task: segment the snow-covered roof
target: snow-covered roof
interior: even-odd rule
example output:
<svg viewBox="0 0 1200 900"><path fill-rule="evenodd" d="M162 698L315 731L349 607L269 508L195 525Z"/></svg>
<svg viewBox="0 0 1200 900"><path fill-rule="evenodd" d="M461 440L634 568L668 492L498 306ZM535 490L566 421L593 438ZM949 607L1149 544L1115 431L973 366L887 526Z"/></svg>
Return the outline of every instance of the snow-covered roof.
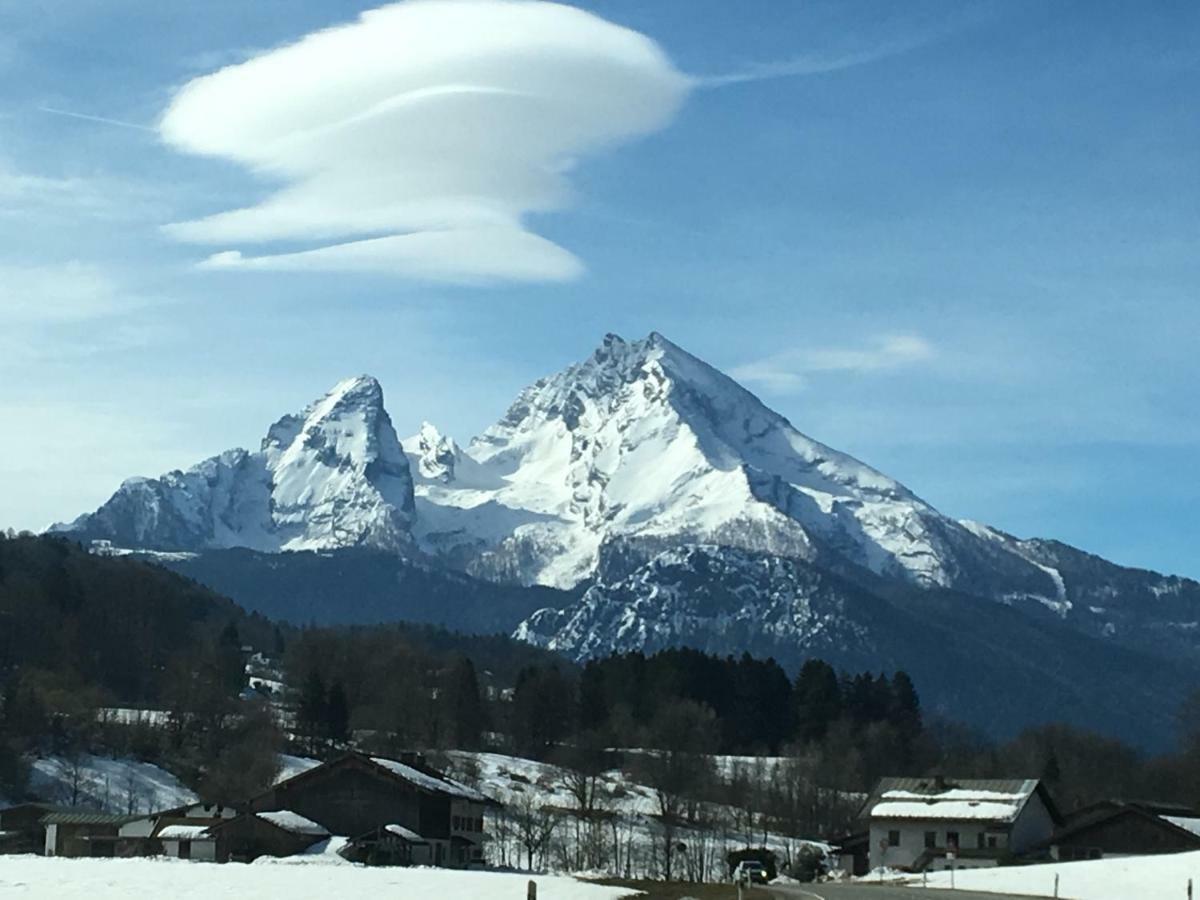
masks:
<svg viewBox="0 0 1200 900"><path fill-rule="evenodd" d="M877 801L870 809L871 818L952 821L985 821L1009 823L1015 820L1036 789L1038 782L1032 779L1020 781L967 781L962 783L894 781L881 783Z"/></svg>
<svg viewBox="0 0 1200 900"><path fill-rule="evenodd" d="M383 827L386 831L397 836L410 843L428 843L423 837L414 831L398 824L390 824Z"/></svg>
<svg viewBox="0 0 1200 900"><path fill-rule="evenodd" d="M1184 817L1164 815L1160 817L1172 824L1200 837L1200 818L1190 817Z"/></svg>
<svg viewBox="0 0 1200 900"><path fill-rule="evenodd" d="M1015 818L1020 808L1018 804L976 801L884 801L872 808L871 816L877 818L895 818L933 820L972 820L1010 822Z"/></svg>
<svg viewBox="0 0 1200 900"><path fill-rule="evenodd" d="M399 761L381 757L371 757L374 763L426 790L444 794L475 802L488 802L487 798L478 791L444 776L432 775Z"/></svg>
<svg viewBox="0 0 1200 900"><path fill-rule="evenodd" d="M329 832L322 826L298 814L288 810L280 810L278 811L268 811L256 813L257 817L291 833L319 836L328 836Z"/></svg>
<svg viewBox="0 0 1200 900"><path fill-rule="evenodd" d="M195 840L207 837L208 825L186 825L176 824L166 826L158 832L157 838L167 840Z"/></svg>

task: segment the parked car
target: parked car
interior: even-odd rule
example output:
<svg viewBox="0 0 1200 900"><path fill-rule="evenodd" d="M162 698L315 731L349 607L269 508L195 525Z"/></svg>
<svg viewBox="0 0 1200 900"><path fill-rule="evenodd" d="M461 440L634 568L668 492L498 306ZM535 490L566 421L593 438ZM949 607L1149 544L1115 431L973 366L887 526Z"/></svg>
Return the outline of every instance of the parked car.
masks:
<svg viewBox="0 0 1200 900"><path fill-rule="evenodd" d="M768 882L767 872L763 864L756 860L742 860L734 870L734 882L746 883L765 884Z"/></svg>

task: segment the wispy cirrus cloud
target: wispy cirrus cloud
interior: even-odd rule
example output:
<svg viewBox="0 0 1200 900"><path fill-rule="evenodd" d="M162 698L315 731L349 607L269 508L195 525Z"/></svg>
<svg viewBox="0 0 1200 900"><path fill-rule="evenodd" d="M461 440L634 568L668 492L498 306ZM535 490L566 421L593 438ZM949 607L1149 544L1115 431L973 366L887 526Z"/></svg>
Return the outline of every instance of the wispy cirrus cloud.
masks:
<svg viewBox="0 0 1200 900"><path fill-rule="evenodd" d="M775 393L789 393L806 389L812 376L824 373L874 373L893 370L928 362L936 357L935 347L922 337L912 334L879 335L859 346L840 347L828 346L796 349L737 366L730 373L735 379L759 385Z"/></svg>
<svg viewBox="0 0 1200 900"><path fill-rule="evenodd" d="M805 54L782 60L753 63L731 72L695 77L694 84L701 88L714 88L784 78L829 73L868 64L913 50L933 40L936 35L921 35L902 40L883 43L875 46L842 53L821 53Z"/></svg>
<svg viewBox="0 0 1200 900"><path fill-rule="evenodd" d="M206 263L213 268L371 271L433 281L563 281L579 276L584 266L571 252L530 230L529 215L563 209L572 203L570 173L577 160L657 130L671 121L691 85L651 39L571 6L525 0L410 0L366 12L357 21L309 35L300 41L194 80L180 89L160 123L162 138L179 151L233 160L285 186L258 204L167 226L168 233L184 241L226 246ZM283 253L249 254L237 246L275 241L302 244Z"/></svg>

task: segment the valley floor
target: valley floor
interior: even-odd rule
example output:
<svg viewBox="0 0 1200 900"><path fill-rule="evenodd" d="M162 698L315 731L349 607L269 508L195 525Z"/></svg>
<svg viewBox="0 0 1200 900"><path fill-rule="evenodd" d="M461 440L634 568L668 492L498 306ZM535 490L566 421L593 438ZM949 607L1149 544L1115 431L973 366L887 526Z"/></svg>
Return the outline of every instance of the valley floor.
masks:
<svg viewBox="0 0 1200 900"><path fill-rule="evenodd" d="M530 876L504 873L468 872L421 868L369 868L351 865L305 866L269 864L223 865L155 859L107 860L88 859L72 860L25 856L0 857L0 896L8 900L125 900L130 897L170 897L174 900L221 900L254 897L276 900L326 900L331 897L380 897L443 898L447 900L509 900L524 897ZM567 877L535 876L539 900L610 900L629 895L628 889L587 884Z"/></svg>

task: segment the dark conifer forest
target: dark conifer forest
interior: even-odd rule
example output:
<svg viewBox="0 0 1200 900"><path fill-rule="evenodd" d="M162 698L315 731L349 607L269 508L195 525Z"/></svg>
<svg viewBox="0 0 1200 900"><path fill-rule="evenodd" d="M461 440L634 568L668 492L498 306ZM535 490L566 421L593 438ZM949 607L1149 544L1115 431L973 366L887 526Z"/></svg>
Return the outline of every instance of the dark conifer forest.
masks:
<svg viewBox="0 0 1200 900"><path fill-rule="evenodd" d="M165 765L212 800L247 796L275 778L279 750L325 757L352 746L373 751L487 749L556 762L581 773L623 765L648 784L670 784L671 796L718 796L739 788L716 776L715 754L768 755L787 759L761 802L797 830L828 831L847 825L863 792L883 775L948 772L960 777L1044 777L1066 809L1111 796L1200 802L1200 697L1181 708L1177 751L1153 758L1114 738L1049 722L999 742L921 710L920 687L904 671L847 673L810 658L793 679L773 660L716 656L688 649L607 657L576 667L551 653L499 636L462 635L430 626L395 625L295 628L250 613L183 576L142 561L93 555L63 539L11 535L0 541L0 796L20 797L26 788L28 759L38 754L104 753L128 755ZM271 666L286 688L250 690L246 672L256 664ZM119 723L110 713L123 708L160 711L159 725Z"/></svg>

